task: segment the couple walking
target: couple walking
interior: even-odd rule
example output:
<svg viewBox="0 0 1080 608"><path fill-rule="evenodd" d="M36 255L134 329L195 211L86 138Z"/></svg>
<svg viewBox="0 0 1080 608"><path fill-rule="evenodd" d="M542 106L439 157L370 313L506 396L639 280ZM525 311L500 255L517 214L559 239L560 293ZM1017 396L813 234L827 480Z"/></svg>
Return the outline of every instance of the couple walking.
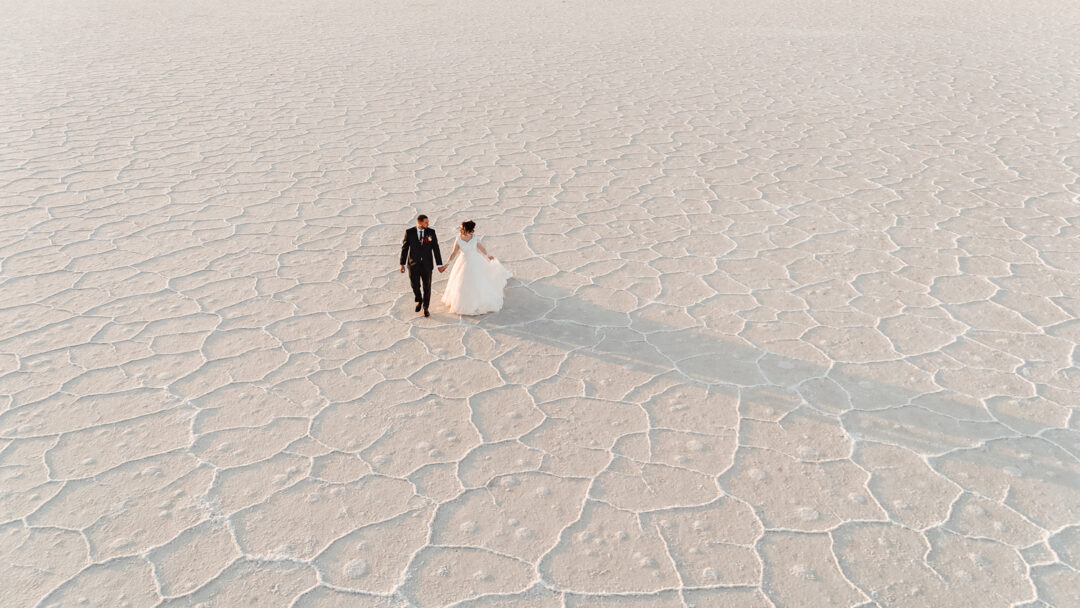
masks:
<svg viewBox="0 0 1080 608"><path fill-rule="evenodd" d="M457 255L462 254L453 268L441 299L451 312L461 315L476 315L501 310L503 303L503 290L510 273L479 244L475 232L475 221L463 222L447 264L443 265L437 235L430 227L427 215L418 215L415 228L406 230L402 243L400 259L400 273L408 271L416 303L416 312L423 310L424 317L428 317L433 269L437 268L440 273L444 272Z"/></svg>

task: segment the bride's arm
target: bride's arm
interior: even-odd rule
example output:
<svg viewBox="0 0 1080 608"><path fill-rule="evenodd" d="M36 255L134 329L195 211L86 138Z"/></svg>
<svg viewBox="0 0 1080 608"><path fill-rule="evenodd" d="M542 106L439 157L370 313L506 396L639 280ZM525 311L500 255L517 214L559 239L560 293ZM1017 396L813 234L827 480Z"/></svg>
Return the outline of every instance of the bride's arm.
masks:
<svg viewBox="0 0 1080 608"><path fill-rule="evenodd" d="M478 241L477 245L477 249L484 255L487 256L489 260L493 260L494 258L495 257L489 255L482 245Z"/></svg>
<svg viewBox="0 0 1080 608"><path fill-rule="evenodd" d="M449 265L452 261L456 254L458 253L459 249L457 242L456 241L450 255L447 259L445 264L438 267L440 273L444 271Z"/></svg>

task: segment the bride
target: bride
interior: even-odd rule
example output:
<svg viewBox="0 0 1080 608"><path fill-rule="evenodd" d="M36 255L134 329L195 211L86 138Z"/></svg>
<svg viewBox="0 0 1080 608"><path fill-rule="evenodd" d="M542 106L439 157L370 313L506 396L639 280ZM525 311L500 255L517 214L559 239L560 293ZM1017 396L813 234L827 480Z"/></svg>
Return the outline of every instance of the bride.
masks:
<svg viewBox="0 0 1080 608"><path fill-rule="evenodd" d="M450 312L462 315L475 315L498 311L502 308L504 297L503 290L508 279L512 276L501 263L487 253L474 234L476 224L472 221L466 221L461 224L459 237L456 241L447 263L439 271L445 270L460 252L461 258L452 269L444 292L441 299L449 307Z"/></svg>

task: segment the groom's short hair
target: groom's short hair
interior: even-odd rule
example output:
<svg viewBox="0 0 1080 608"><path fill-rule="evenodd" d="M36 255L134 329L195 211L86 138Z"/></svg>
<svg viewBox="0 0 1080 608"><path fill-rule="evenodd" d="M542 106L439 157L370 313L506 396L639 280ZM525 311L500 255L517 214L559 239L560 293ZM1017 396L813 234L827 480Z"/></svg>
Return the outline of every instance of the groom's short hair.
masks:
<svg viewBox="0 0 1080 608"><path fill-rule="evenodd" d="M418 216L416 220L417 222L421 222L428 218L428 216L422 214Z"/></svg>

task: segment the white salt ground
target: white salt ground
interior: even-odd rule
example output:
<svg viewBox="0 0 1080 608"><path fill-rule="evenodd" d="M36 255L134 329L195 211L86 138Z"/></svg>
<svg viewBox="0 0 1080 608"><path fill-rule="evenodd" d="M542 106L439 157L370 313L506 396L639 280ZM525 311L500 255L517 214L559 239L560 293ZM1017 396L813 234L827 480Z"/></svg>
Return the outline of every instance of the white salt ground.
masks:
<svg viewBox="0 0 1080 608"><path fill-rule="evenodd" d="M0 606L496 607L883 606L1080 606L1080 36L1080 3L1062 1L690 1L220 2L3 2L0 27ZM430 320L416 316L395 259L401 233L421 211L448 243L462 220L476 220L483 243L513 272L502 313L460 320L434 304Z"/></svg>

